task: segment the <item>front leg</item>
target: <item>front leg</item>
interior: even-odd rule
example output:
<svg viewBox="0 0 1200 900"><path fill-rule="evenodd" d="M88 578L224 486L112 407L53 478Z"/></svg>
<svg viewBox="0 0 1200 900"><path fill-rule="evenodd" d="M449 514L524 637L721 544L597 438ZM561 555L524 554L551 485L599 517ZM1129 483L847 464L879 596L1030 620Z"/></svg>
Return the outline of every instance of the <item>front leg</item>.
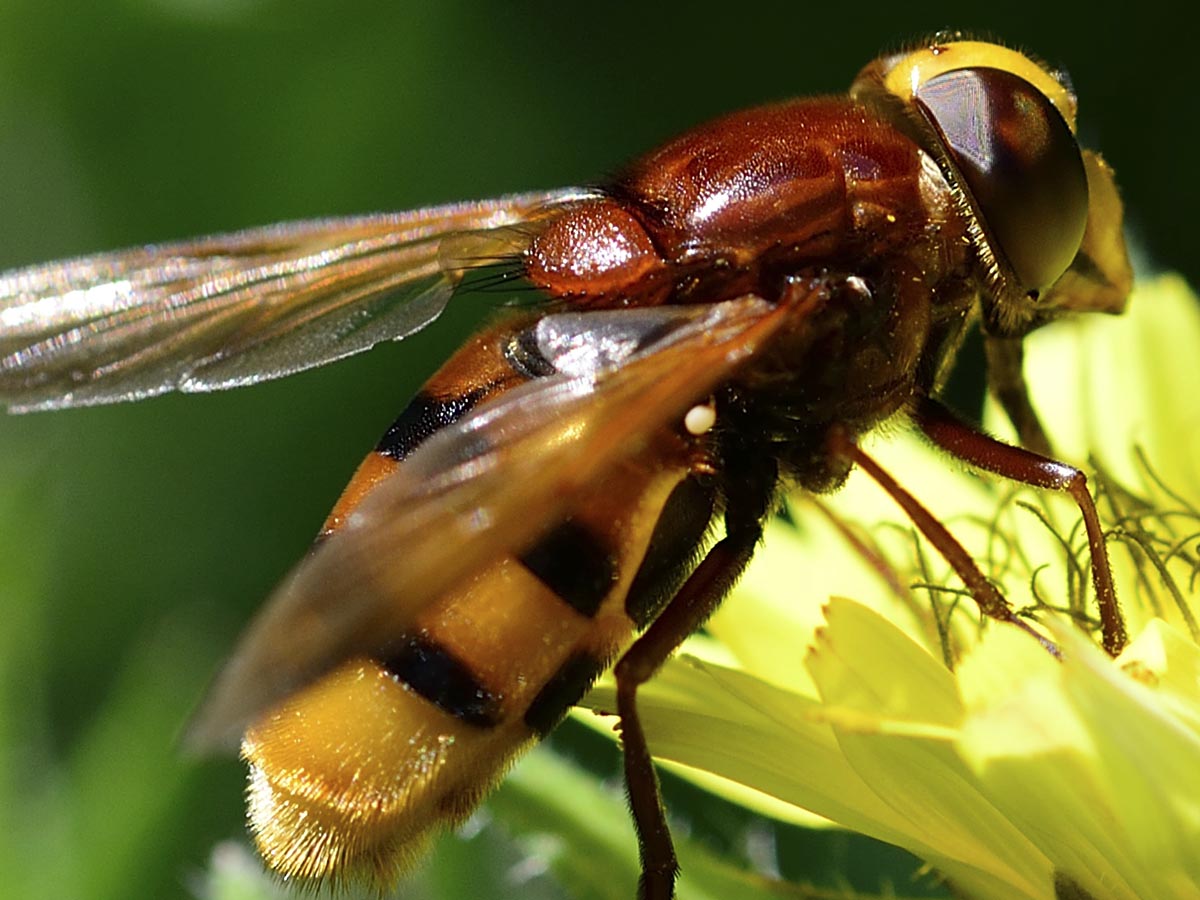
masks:
<svg viewBox="0 0 1200 900"><path fill-rule="evenodd" d="M1019 442L1024 448L1046 457L1053 456L1050 442L1032 405L1023 371L1024 347L1022 338L985 336L988 387L1007 415L1017 432Z"/></svg>
<svg viewBox="0 0 1200 900"><path fill-rule="evenodd" d="M1006 444L987 435L960 420L943 405L930 398L923 398L914 413L915 423L933 442L957 458L976 467L1031 486L1069 493L1080 509L1087 534L1091 556L1093 581L1101 622L1103 647L1110 655L1117 656L1124 647L1127 639L1124 621L1118 604L1102 529L1096 508L1088 490L1084 473L1078 469L1035 452Z"/></svg>

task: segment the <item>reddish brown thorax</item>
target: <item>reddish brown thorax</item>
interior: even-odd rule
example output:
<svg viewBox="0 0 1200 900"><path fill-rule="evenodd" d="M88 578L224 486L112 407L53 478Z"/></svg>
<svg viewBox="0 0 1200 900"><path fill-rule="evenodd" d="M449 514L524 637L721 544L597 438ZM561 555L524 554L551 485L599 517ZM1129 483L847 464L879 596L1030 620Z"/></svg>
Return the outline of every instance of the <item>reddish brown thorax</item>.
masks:
<svg viewBox="0 0 1200 900"><path fill-rule="evenodd" d="M913 242L930 243L929 219L942 220L950 208L944 183L930 195L928 177L941 181L916 144L867 107L847 98L800 99L731 114L693 130L634 162L597 198L585 200L561 216L533 241L524 260L533 284L557 297L583 299L594 305L713 301L748 291L777 297L776 274L852 260L860 269L864 260ZM943 247L951 235L936 236Z"/></svg>

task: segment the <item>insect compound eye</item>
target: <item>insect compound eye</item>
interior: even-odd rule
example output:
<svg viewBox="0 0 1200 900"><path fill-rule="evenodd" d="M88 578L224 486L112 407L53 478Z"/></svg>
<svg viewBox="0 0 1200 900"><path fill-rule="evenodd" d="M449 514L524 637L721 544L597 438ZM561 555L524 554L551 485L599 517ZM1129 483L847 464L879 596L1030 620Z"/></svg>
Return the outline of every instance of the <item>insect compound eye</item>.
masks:
<svg viewBox="0 0 1200 900"><path fill-rule="evenodd" d="M923 114L942 137L946 151L979 215L993 252L1005 259L1024 294L1039 295L1069 267L1079 248L1089 213L1087 179L1079 147L1067 122L1045 94L1020 76L998 68L977 67L951 70L933 76L917 86L912 96Z"/></svg>

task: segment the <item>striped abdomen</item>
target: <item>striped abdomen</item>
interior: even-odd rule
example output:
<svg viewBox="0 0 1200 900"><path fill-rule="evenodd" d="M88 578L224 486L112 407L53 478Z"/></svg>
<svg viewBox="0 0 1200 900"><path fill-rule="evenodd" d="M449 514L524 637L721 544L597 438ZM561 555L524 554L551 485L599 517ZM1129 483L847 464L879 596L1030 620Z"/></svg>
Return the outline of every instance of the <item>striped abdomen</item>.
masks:
<svg viewBox="0 0 1200 900"><path fill-rule="evenodd" d="M458 588L420 612L412 633L395 636L378 658L353 660L284 703L247 732L242 751L251 766L248 819L267 865L284 875L305 878L363 875L388 884L438 829L465 819L521 750L550 731L669 596L694 559L711 516L711 495L690 478L683 439L665 433L656 446L617 469L571 518L552 527L531 549L464 576ZM533 376L506 353L521 325L507 324L481 333L447 363L414 400L359 469L326 522L324 534L335 530L372 487L396 468L420 441L485 399ZM403 595L379 600L403 605Z"/></svg>

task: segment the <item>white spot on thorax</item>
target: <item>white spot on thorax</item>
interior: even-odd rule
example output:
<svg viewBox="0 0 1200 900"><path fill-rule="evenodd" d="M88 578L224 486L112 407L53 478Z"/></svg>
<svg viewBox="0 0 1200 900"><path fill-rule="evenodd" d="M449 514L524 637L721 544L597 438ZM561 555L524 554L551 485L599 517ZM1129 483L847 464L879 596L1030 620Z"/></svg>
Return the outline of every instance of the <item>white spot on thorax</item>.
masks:
<svg viewBox="0 0 1200 900"><path fill-rule="evenodd" d="M716 409L710 401L709 403L694 406L686 414L684 418L685 429L691 434L697 436L703 435L714 427L716 419Z"/></svg>

